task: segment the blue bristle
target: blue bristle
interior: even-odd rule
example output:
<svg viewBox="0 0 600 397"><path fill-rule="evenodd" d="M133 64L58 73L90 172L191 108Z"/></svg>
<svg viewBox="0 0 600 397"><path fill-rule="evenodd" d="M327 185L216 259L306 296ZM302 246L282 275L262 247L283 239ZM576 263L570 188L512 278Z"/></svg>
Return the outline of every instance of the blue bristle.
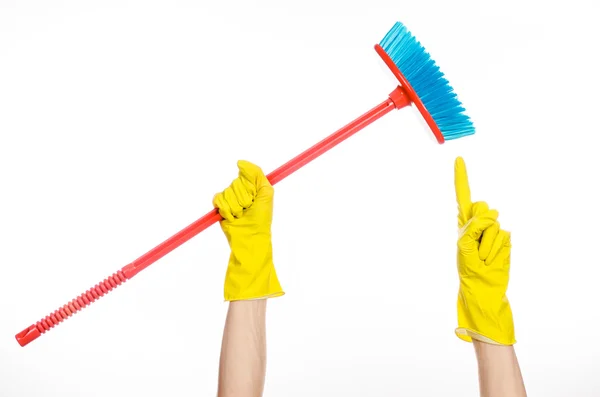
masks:
<svg viewBox="0 0 600 397"><path fill-rule="evenodd" d="M380 45L396 65L417 94L437 125L446 140L450 140L474 134L475 128L469 117L465 114L465 110L448 81L425 49L401 22L397 22L381 41Z"/></svg>

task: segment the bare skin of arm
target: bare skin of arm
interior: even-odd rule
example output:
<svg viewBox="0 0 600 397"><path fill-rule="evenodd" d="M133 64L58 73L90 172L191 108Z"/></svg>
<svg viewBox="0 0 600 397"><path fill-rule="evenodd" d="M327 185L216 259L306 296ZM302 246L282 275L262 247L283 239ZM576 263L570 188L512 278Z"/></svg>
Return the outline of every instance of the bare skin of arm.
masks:
<svg viewBox="0 0 600 397"><path fill-rule="evenodd" d="M477 357L479 374L480 392L481 397L526 397L526 391L515 351L513 346L509 346L495 345L473 340L475 351Z"/></svg>
<svg viewBox="0 0 600 397"><path fill-rule="evenodd" d="M260 300L238 301L230 302L223 336L219 372L218 397L261 397L264 389L266 366L266 299Z"/></svg>

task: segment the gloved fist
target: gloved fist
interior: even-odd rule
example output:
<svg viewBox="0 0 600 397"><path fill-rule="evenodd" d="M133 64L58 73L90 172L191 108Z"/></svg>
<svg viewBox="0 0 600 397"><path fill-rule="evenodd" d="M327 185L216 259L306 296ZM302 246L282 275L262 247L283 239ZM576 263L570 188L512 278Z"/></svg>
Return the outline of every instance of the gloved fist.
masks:
<svg viewBox="0 0 600 397"><path fill-rule="evenodd" d="M274 189L259 167L249 162L241 160L238 163L239 175L228 188L214 196L213 205L224 219L220 223L231 249L231 253L225 279L224 296L226 301L261 299L280 296L284 294L279 282L273 263L271 236L271 225L272 221Z"/></svg>
<svg viewBox="0 0 600 397"><path fill-rule="evenodd" d="M515 343L513 319L510 305L506 295L509 279L511 242L509 232L500 229L497 210L490 210L485 202L472 203L466 168L463 158L457 157L455 164L455 186L459 212L458 217L459 232L457 261L460 283L457 306L458 316L458 327L455 332L460 339L471 342L472 338L489 343L505 345L511 345Z"/></svg>

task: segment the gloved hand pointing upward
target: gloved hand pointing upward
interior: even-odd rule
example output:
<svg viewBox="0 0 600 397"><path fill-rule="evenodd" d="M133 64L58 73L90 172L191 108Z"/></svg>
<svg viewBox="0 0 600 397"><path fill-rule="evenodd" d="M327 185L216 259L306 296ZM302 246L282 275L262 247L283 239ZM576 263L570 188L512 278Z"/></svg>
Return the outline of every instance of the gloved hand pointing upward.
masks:
<svg viewBox="0 0 600 397"><path fill-rule="evenodd" d="M472 203L466 167L463 159L459 157L455 163L455 186L459 212L458 217L459 234L458 245L458 269L460 284L457 304L458 320L457 336L463 340L470 342L474 339L489 343L504 345L511 345L515 343L513 319L510 305L506 295L509 279L511 243L510 233L501 229L497 220L498 211L490 210L486 202Z"/></svg>

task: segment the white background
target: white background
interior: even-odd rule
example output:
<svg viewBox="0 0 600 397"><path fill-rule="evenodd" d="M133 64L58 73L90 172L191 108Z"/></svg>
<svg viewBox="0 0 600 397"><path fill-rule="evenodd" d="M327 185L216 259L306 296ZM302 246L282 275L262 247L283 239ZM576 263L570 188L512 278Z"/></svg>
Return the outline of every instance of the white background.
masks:
<svg viewBox="0 0 600 397"><path fill-rule="evenodd" d="M396 83L372 48L398 19L407 25L446 73L476 123L477 135L437 146L412 108L392 113L277 185L273 228L276 266L287 296L269 302L267 396L472 396L478 393L475 357L471 347L454 336L457 281L455 266L456 210L453 186L453 159L462 154L469 168L474 200L485 200L499 210L502 226L513 233L513 261L509 294L514 312L520 361L530 396L600 396L599 293L598 133L598 2L588 1L313 1L0 1L0 397L42 396L214 396L221 336L227 306L221 299L228 244L215 225L96 303L22 349L13 336L211 210L212 196L237 176L236 160L244 158L270 171L385 99Z"/></svg>

